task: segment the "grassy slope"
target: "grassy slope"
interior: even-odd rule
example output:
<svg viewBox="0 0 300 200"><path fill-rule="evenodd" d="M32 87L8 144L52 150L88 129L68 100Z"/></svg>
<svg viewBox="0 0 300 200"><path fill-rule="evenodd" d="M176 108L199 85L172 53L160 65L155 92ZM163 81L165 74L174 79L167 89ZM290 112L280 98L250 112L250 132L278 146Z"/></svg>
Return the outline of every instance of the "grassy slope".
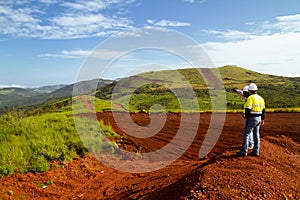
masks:
<svg viewBox="0 0 300 200"><path fill-rule="evenodd" d="M300 77L293 78L289 77L276 76L265 74L261 74L256 72L233 66L228 66L220 68L220 72L222 76L227 92L228 103L232 105L235 103L236 95L235 95L229 91L233 88L242 88L246 85L252 82L256 83L258 85L259 89L258 93L265 98L267 108L269 108L269 111L299 111L300 105Z"/></svg>
<svg viewBox="0 0 300 200"><path fill-rule="evenodd" d="M41 172L49 170L53 161L59 163L68 161L76 157L81 156L88 152L102 152L113 153L116 147L116 143L105 139L107 135L110 139L119 137L110 127L104 126L102 122L97 123L92 120L73 116L71 110L70 99L57 102L45 105L36 109L12 111L6 114L0 115L0 177L18 172L18 173L33 172ZM78 129L85 129L89 123L89 134L83 134L77 133ZM77 125L75 129L74 119L77 119ZM99 123L101 128L99 130Z"/></svg>
<svg viewBox="0 0 300 200"><path fill-rule="evenodd" d="M126 109L128 109L134 112L144 109L148 110L154 103L161 103L164 105L167 101L166 109L170 111L179 111L178 104L172 91L179 91L179 97L185 102L191 101L186 92L186 86L183 81L188 80L190 85L193 87L198 97L199 106L201 110L210 110L210 94L206 84L201 74L197 69L181 69L176 71L172 70L149 72L123 79L117 83L120 89L114 89L114 102L121 105ZM252 82L256 83L259 88L259 94L265 98L267 108L275 109L278 108L300 108L300 77L293 78L263 74L249 70L234 66L226 66L216 69L212 69L213 73L217 74L219 70L226 91L227 105L227 110L234 110L241 109L244 101L242 97L232 91L233 88L237 88L241 89L246 85ZM102 99L109 99L114 85L109 85L111 86L99 90L96 96ZM125 102L130 100L129 109Z"/></svg>

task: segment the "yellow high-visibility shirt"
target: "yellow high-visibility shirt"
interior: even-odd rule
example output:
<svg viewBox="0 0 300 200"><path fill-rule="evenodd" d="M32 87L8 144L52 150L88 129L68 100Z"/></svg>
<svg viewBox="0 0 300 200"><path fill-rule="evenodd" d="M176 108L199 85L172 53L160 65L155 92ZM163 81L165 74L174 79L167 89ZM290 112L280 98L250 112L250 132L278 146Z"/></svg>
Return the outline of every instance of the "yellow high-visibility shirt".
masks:
<svg viewBox="0 0 300 200"><path fill-rule="evenodd" d="M247 99L245 106L248 109L250 109L250 114L262 114L262 112L265 108L265 102L263 98L257 94L252 94L254 95L250 95Z"/></svg>

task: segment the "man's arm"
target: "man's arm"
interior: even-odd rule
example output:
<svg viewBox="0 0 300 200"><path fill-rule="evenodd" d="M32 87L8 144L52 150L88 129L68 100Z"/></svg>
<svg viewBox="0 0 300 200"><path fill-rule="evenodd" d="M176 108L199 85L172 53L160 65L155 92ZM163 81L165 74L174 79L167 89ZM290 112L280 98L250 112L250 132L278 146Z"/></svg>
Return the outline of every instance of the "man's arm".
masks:
<svg viewBox="0 0 300 200"><path fill-rule="evenodd" d="M265 118L265 109L263 109L261 119L264 120Z"/></svg>
<svg viewBox="0 0 300 200"><path fill-rule="evenodd" d="M261 126L265 125L264 124L265 114L266 113L265 108L264 108L262 112L261 121Z"/></svg>
<svg viewBox="0 0 300 200"><path fill-rule="evenodd" d="M237 93L241 96L244 97L243 92L243 91L236 88L234 88L233 91Z"/></svg>

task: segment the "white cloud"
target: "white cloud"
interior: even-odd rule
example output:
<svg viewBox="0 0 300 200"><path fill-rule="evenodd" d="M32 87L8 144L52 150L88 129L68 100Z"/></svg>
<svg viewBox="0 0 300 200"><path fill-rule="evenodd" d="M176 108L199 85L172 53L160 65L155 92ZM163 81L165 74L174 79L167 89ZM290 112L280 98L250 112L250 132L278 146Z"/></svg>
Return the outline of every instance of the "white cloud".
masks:
<svg viewBox="0 0 300 200"><path fill-rule="evenodd" d="M276 17L277 22L273 23L267 22L261 26L265 29L270 30L277 30L283 32L300 32L300 14L295 14L297 15L280 16Z"/></svg>
<svg viewBox="0 0 300 200"><path fill-rule="evenodd" d="M209 35L212 35L218 38L224 39L227 40L241 40L250 39L252 35L252 34L248 32L244 32L236 30L219 31L217 30L202 30L202 33Z"/></svg>
<svg viewBox="0 0 300 200"><path fill-rule="evenodd" d="M193 3L196 1L194 0L183 0L184 2Z"/></svg>
<svg viewBox="0 0 300 200"><path fill-rule="evenodd" d="M207 34L226 40L222 42L210 42L202 44L202 46L214 62L216 66L222 66L231 64L236 65L260 72L277 75L294 76L300 76L300 47L300 14L294 15L276 17L275 22L267 22L259 23L251 22L246 24L256 27L255 31L243 32L236 30L221 31L215 30L205 30L201 32Z"/></svg>
<svg viewBox="0 0 300 200"><path fill-rule="evenodd" d="M41 3L45 4L49 4L49 5L53 4L58 3L59 0L39 0Z"/></svg>
<svg viewBox="0 0 300 200"><path fill-rule="evenodd" d="M32 15L38 11L34 9L24 8L14 9L9 7L1 6L0 4L0 22L1 20L0 27L0 33L5 34L10 34L14 35L19 33L23 33L25 28L26 29L30 29L28 28L33 25L37 25L40 21Z"/></svg>
<svg viewBox="0 0 300 200"><path fill-rule="evenodd" d="M91 32L93 29L102 28L108 29L114 27L120 27L124 26L125 27L129 26L129 21L124 18L113 19L109 18L106 17L101 14L91 14L85 15L71 14L67 14L65 15L59 16L52 19L51 21L55 24L62 27L77 27L83 26L86 28L90 28Z"/></svg>
<svg viewBox="0 0 300 200"><path fill-rule="evenodd" d="M128 2L119 0L110 1L100 0L90 0L88 1L78 0L74 2L66 2L42 0L38 3L33 4L29 1L23 1L22 5L12 1L4 3L0 1L0 34L16 37L38 38L47 39L61 39L80 38L108 36L131 28L131 20L125 17L119 16L115 14L108 14L109 8L114 6L114 11L123 6L135 1L133 0ZM48 9L62 10L57 15L53 16L44 14L51 13ZM48 6L52 3L52 7Z"/></svg>
<svg viewBox="0 0 300 200"><path fill-rule="evenodd" d="M98 61L105 60L110 60L114 59L120 55L121 55L125 52L121 51L106 49L97 49L93 51L91 50L63 50L58 53L47 53L39 55L41 57L63 58L82 58L90 56L91 58L95 58L100 60ZM124 57L128 59L131 58L129 57L131 56Z"/></svg>
<svg viewBox="0 0 300 200"><path fill-rule="evenodd" d="M26 88L26 86L20 85L14 85L16 84L10 85L1 85L0 83L0 89L7 88Z"/></svg>
<svg viewBox="0 0 300 200"><path fill-rule="evenodd" d="M77 3L69 2L64 2L60 4L62 6L79 11L86 11L84 12L91 11L97 11L103 9L104 9L108 6L107 5L104 1L100 0L101 1L94 0L96 1L77 1Z"/></svg>
<svg viewBox="0 0 300 200"><path fill-rule="evenodd" d="M206 1L207 0L183 0L183 2L192 3L190 4L197 2L202 3Z"/></svg>
<svg viewBox="0 0 300 200"><path fill-rule="evenodd" d="M187 26L191 26L191 24L186 22L182 22L174 21L167 20L163 19L165 20L161 20L157 22L153 21L155 20L148 19L147 22L152 25L163 27L172 27Z"/></svg>
<svg viewBox="0 0 300 200"><path fill-rule="evenodd" d="M258 36L265 36L272 35L278 33L291 33L300 32L300 14L295 14L297 15L279 16L275 18L275 22L266 21L261 23L253 22L247 22L246 25L251 26L253 30L247 31L249 32L244 31L234 30L224 30L226 31L218 30L202 30L201 33L205 35L209 35L218 38L226 40L244 40L253 39Z"/></svg>
<svg viewBox="0 0 300 200"><path fill-rule="evenodd" d="M151 19L147 19L147 23L152 24L152 25L155 24L155 21Z"/></svg>
<svg viewBox="0 0 300 200"><path fill-rule="evenodd" d="M59 52L61 53L55 54L48 53L42 54L41 53L40 57L45 57L62 58L81 58L89 55L90 53L90 51L82 50L74 50L70 51L66 50L62 50L62 51Z"/></svg>
<svg viewBox="0 0 300 200"><path fill-rule="evenodd" d="M300 70L299 66L300 62L300 48L299 50L300 42L300 33L290 33L286 34L276 34L268 36L258 36L250 40L238 41L239 42L216 43L206 43L201 45L212 59L216 66L232 65L232 64L251 69L259 72L277 75L296 76L300 76Z"/></svg>

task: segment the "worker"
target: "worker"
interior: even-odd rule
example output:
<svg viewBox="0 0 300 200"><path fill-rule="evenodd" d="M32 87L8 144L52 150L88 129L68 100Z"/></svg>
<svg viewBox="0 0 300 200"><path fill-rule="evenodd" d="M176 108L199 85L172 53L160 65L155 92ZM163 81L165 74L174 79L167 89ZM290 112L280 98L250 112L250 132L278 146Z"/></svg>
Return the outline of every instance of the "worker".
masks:
<svg viewBox="0 0 300 200"><path fill-rule="evenodd" d="M258 88L256 84L252 83L251 83L248 88L249 92L249 96L247 99L245 106L245 115L246 119L245 123L242 146L240 150L240 151L236 153L240 156L247 156L248 152L248 148L250 135L253 132L254 146L251 153L249 154L252 156L259 156L260 148L260 134L259 132L260 126L264 124L265 114L265 102L263 98L259 95L257 93Z"/></svg>
<svg viewBox="0 0 300 200"><path fill-rule="evenodd" d="M241 90L234 88L233 91L237 93L243 97L245 98L245 102L243 106L243 111L242 115L244 119L244 130L245 128L246 122L245 111L247 98L249 97L249 89L248 91L249 85L247 85ZM248 145L249 150L252 150L254 145L253 135L254 134L250 133L249 138L249 147Z"/></svg>

